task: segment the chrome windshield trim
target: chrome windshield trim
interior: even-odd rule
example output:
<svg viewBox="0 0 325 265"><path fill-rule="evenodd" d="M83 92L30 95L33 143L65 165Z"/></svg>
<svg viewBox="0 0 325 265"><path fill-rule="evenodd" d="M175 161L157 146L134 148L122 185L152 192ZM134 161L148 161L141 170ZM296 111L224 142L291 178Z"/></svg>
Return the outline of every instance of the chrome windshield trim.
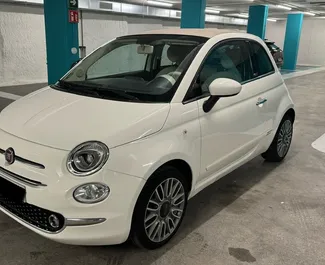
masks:
<svg viewBox="0 0 325 265"><path fill-rule="evenodd" d="M106 221L106 218L66 218L65 226L82 226L93 225L102 223Z"/></svg>
<svg viewBox="0 0 325 265"><path fill-rule="evenodd" d="M23 187L22 184L32 187L46 187L47 185L42 183L38 181L31 180L27 178L20 176L14 173L8 171L1 167L0 168L0 177L1 177L21 187Z"/></svg>

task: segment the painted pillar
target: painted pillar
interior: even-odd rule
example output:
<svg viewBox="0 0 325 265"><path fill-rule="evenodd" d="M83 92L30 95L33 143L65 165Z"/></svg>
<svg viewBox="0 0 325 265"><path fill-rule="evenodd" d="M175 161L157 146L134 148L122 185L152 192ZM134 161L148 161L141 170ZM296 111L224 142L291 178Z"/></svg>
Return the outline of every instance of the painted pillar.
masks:
<svg viewBox="0 0 325 265"><path fill-rule="evenodd" d="M264 40L265 38L266 27L267 23L268 13L268 6L264 5L257 5L255 6L250 6L249 9L249 15L247 28L247 32L249 33L257 36Z"/></svg>
<svg viewBox="0 0 325 265"><path fill-rule="evenodd" d="M78 0L44 0L44 12L46 36L47 59L48 79L48 83L53 84L61 78L71 67L71 65L79 59L79 51L78 28L79 17L78 12Z"/></svg>
<svg viewBox="0 0 325 265"><path fill-rule="evenodd" d="M204 28L205 26L205 16L206 0L182 0L181 19L181 28Z"/></svg>
<svg viewBox="0 0 325 265"><path fill-rule="evenodd" d="M283 69L294 70L296 69L297 60L299 48L300 39L303 21L304 14L300 13L296 13L294 14L288 14L287 20L285 37L284 46L284 62Z"/></svg>

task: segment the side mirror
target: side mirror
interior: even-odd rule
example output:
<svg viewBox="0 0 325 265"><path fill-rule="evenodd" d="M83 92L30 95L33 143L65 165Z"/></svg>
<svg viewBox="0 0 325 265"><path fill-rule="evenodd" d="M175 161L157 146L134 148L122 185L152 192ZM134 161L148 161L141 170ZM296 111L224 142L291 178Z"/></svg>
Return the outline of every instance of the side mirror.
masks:
<svg viewBox="0 0 325 265"><path fill-rule="evenodd" d="M230 97L239 94L242 88L242 85L238 82L234 80L226 78L218 78L211 82L209 86L210 97L203 105L203 109L206 113L210 111L221 97Z"/></svg>

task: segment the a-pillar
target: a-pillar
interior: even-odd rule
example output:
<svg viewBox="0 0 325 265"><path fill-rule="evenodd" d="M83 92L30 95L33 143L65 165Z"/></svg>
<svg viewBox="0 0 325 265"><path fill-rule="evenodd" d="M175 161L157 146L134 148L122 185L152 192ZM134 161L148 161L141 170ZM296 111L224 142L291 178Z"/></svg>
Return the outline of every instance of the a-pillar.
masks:
<svg viewBox="0 0 325 265"><path fill-rule="evenodd" d="M283 69L294 70L296 69L297 60L299 48L300 39L304 15L301 13L297 13L293 14L288 14L287 20L285 37L284 46L284 62Z"/></svg>
<svg viewBox="0 0 325 265"><path fill-rule="evenodd" d="M249 33L257 36L264 40L265 39L265 35L267 23L268 13L268 6L266 5L257 5L255 6L250 6L249 9L249 15L247 28L247 32Z"/></svg>
<svg viewBox="0 0 325 265"><path fill-rule="evenodd" d="M72 64L79 60L78 22L78 0L44 0L44 10L45 22L46 38L47 58L48 80L48 84L53 84L57 81L71 68Z"/></svg>
<svg viewBox="0 0 325 265"><path fill-rule="evenodd" d="M205 16L206 0L182 0L181 17L181 28L204 28L205 26Z"/></svg>

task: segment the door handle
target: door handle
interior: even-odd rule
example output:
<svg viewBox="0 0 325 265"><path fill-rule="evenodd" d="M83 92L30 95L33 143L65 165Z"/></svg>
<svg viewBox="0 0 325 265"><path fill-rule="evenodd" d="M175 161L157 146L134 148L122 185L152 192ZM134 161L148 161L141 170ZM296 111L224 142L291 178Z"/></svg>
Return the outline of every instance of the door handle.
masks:
<svg viewBox="0 0 325 265"><path fill-rule="evenodd" d="M266 98L265 98L259 98L256 104L256 106L258 106L263 104L268 101L267 100Z"/></svg>

